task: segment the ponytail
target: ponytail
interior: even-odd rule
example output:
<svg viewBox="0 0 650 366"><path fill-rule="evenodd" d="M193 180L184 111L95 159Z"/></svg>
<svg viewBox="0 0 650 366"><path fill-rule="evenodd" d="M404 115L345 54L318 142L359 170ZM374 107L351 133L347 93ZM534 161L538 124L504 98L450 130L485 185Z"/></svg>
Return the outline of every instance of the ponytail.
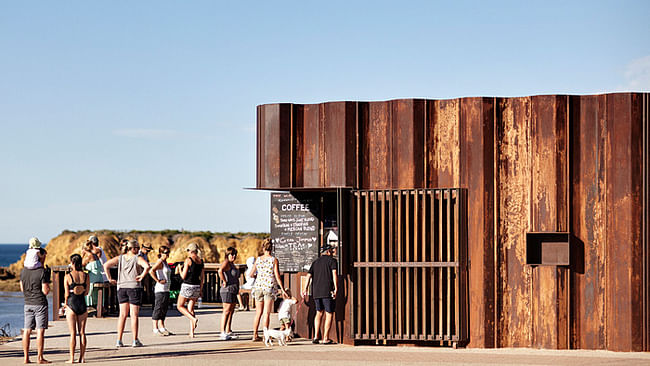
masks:
<svg viewBox="0 0 650 366"><path fill-rule="evenodd" d="M83 270L82 257L78 254L74 254L70 256L70 260L73 266L76 271L80 271Z"/></svg>

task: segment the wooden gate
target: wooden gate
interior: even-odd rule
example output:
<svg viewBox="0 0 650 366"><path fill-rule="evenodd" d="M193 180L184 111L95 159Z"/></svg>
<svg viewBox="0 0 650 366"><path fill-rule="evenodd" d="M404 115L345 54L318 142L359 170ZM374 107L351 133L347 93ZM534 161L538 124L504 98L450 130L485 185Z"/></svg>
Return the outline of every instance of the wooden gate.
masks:
<svg viewBox="0 0 650 366"><path fill-rule="evenodd" d="M466 189L448 189L370 190L354 190L351 195L350 212L353 269L351 287L351 333L356 341L373 340L377 343L426 342L439 345L454 346L467 341L467 254Z"/></svg>

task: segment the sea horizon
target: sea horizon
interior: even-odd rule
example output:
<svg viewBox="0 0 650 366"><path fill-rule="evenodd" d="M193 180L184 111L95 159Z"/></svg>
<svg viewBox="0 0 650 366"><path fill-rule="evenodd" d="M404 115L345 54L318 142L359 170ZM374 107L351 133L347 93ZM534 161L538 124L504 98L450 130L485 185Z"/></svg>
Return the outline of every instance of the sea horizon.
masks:
<svg viewBox="0 0 650 366"><path fill-rule="evenodd" d="M23 253L27 250L28 244L12 243L2 243L0 246L0 267L6 267L14 263L20 259Z"/></svg>

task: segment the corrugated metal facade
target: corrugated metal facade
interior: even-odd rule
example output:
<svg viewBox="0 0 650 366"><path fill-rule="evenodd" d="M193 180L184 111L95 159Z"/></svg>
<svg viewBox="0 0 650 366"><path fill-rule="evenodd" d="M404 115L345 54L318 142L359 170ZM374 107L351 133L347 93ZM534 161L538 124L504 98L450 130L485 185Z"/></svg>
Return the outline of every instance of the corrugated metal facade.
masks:
<svg viewBox="0 0 650 366"><path fill-rule="evenodd" d="M553 95L512 98L464 98L448 100L403 99L380 102L335 102L309 105L273 104L258 106L257 188L270 189L347 187L355 189L467 188L467 234L469 267L469 347L524 347L601 349L621 351L650 351L648 288L648 93L619 93L602 95L576 96ZM570 267L526 266L526 236L528 232L570 232L575 238Z"/></svg>

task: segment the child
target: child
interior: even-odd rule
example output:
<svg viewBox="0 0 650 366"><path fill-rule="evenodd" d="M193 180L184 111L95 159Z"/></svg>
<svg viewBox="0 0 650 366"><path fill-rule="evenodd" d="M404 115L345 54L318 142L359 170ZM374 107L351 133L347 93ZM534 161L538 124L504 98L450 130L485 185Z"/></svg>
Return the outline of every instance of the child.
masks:
<svg viewBox="0 0 650 366"><path fill-rule="evenodd" d="M36 269L42 267L41 254L41 243L38 238L32 237L29 241L29 248L26 252L24 263L24 267L28 269Z"/></svg>
<svg viewBox="0 0 650 366"><path fill-rule="evenodd" d="M293 307L297 302L297 299L291 295L291 292L289 288L285 288L286 296L282 294L283 300L279 308L278 312L278 316L281 326L280 330L284 330L288 327L290 327L294 312Z"/></svg>

